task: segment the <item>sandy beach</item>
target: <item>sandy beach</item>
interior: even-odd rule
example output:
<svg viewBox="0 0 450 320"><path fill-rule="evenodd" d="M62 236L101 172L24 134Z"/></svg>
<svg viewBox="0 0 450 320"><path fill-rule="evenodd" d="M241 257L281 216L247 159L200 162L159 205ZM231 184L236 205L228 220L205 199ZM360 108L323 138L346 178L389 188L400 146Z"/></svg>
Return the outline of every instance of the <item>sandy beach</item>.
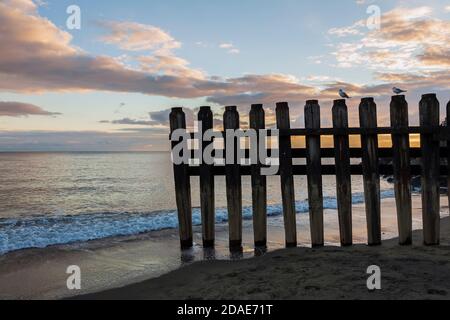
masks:
<svg viewBox="0 0 450 320"><path fill-rule="evenodd" d="M450 299L450 257L449 236L450 218L443 218L442 223L444 245L436 247L428 247L417 245L410 247L399 247L396 239L385 241L381 247L368 247L360 244L350 248L327 247L320 249L299 248L276 251L261 257L234 262L218 261L199 262L163 276L157 279L145 281L134 285L90 295L78 297L78 299L187 299L192 300L225 299L238 300L242 299L257 300L300 299ZM368 291L366 284L367 278L366 269L373 264L381 267L382 281L382 289L378 291ZM421 243L421 230L414 232L414 243Z"/></svg>
<svg viewBox="0 0 450 320"><path fill-rule="evenodd" d="M336 210L325 210L325 231L326 247L322 249L310 249L308 214L297 214L299 249L284 250L284 230L282 226L282 217L269 218L269 254L255 258L251 221L244 221L244 251L242 256L231 256L227 247L228 235L226 225L217 225L217 246L215 251L204 251L201 247L201 228L195 228L195 246L192 250L182 253L179 248L177 230L168 230L129 237L120 237L39 249L27 249L0 256L0 299L56 299L77 296L92 299L258 299L399 298L446 298L450 288L449 247L450 242L447 200L442 196L442 245L434 248L421 246L421 231L414 231L414 247L401 247L397 245L395 199L383 199L382 204L382 229L384 242L382 247L369 248L363 245L367 242L364 205L354 205L353 210L354 238L356 245L350 248L340 248ZM383 288L382 292L368 293L366 287L366 268L373 264L379 265L382 271ZM82 291L69 291L66 286L66 268L70 265L79 265L82 271ZM416 230L421 229L421 206L420 195L413 197L413 223Z"/></svg>

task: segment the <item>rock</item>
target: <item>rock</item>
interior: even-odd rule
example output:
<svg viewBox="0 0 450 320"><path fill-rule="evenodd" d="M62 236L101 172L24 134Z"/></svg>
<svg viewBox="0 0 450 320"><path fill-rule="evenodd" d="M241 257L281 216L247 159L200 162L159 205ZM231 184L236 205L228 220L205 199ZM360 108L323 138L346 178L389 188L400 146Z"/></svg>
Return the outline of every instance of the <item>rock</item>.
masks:
<svg viewBox="0 0 450 320"><path fill-rule="evenodd" d="M421 176L416 176L412 177L411 182L412 191L417 193L421 191ZM443 176L439 179L440 190L441 194L446 194L448 191L448 186L447 177ZM392 176L388 177L384 179L389 183L393 184L394 180Z"/></svg>

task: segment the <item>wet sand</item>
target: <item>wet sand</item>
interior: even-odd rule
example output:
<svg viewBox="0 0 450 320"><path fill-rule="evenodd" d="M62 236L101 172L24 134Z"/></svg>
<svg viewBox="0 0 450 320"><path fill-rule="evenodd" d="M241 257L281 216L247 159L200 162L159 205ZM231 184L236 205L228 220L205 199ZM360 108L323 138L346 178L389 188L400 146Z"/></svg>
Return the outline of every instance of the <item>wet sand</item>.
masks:
<svg viewBox="0 0 450 320"><path fill-rule="evenodd" d="M436 248L426 248L419 246L402 248L397 246L395 240L385 242L382 248L368 248L363 245L343 249L338 248L339 236L336 210L326 210L325 215L325 236L327 247L319 250L309 249L309 227L307 214L298 215L298 232L301 248L283 251L275 251L284 248L284 230L282 226L282 217L269 218L269 254L251 259L255 254L252 244L252 221L244 222L244 252L242 256L230 256L227 247L227 228L223 225L217 227L217 247L215 251L205 251L198 245L190 251L181 253L179 249L177 230L169 230L131 237L113 238L84 243L14 252L0 257L0 299L53 299L100 292L85 298L116 298L161 299L180 298L252 298L316 298L339 297L338 290L343 298L353 290L353 286L365 285L365 269L370 260L397 269L405 265L410 269L404 271L412 275L415 269L419 273L416 281L422 279L431 285L429 277L438 273L444 276L450 273L447 265L442 261L449 260L448 220L443 220L443 246ZM382 223L383 239L391 239L397 236L397 229L394 199L384 199L382 203ZM354 209L353 218L355 243L366 243L366 227L364 205L356 205ZM70 265L79 265L82 273L82 291L69 291L66 286L66 268ZM420 197L415 196L413 200L415 229L421 228L421 208ZM195 228L196 243L201 243L200 228ZM335 286L336 293L325 294L324 287L331 288ZM415 233L415 244L421 244L420 232ZM442 209L442 216L449 216L447 207ZM442 285L450 282L436 277ZM429 276L420 278L420 272L426 272ZM437 291L446 289L430 288L431 292ZM348 285L343 285L340 281L350 281ZM296 282L298 290L290 288ZM442 204L448 203L443 197ZM333 275L341 280L334 279Z"/></svg>
<svg viewBox="0 0 450 320"><path fill-rule="evenodd" d="M328 247L321 249L298 248L277 251L258 258L235 262L213 261L196 263L156 279L125 287L82 297L78 299L230 299L259 299L266 300L291 299L450 299L450 246L427 247L418 245L410 247L399 247L396 239L384 241L382 247L370 247L359 245L349 248ZM366 283L368 276L366 272L370 265L378 265L381 269L381 290L372 292L367 289ZM444 239L447 244L449 240L449 218L444 218L442 227L445 232ZM414 237L416 244L421 242L421 232L416 231Z"/></svg>

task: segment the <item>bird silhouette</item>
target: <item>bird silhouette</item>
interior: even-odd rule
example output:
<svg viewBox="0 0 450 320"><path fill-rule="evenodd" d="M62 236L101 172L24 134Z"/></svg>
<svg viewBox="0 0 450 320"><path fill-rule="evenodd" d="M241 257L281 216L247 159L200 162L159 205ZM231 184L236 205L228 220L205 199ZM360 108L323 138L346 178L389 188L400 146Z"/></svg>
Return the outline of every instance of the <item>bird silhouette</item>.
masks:
<svg viewBox="0 0 450 320"><path fill-rule="evenodd" d="M406 93L408 91L404 90L400 89L401 88L393 87L392 90L396 95L398 95L402 93Z"/></svg>
<svg viewBox="0 0 450 320"><path fill-rule="evenodd" d="M349 97L348 94L342 89L340 89L339 92L340 97L347 99L351 99L350 95Z"/></svg>

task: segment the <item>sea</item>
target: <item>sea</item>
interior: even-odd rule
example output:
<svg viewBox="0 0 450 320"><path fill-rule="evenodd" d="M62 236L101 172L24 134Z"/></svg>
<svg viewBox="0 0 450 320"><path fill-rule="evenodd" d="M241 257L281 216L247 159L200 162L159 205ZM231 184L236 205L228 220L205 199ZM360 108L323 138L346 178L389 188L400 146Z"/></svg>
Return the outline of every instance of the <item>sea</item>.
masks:
<svg viewBox="0 0 450 320"><path fill-rule="evenodd" d="M100 152L74 152L70 153L0 153L0 255L19 250L31 248L44 248L48 246L86 242L93 240L155 232L167 229L176 229L178 225L172 165L169 152L134 152L122 153ZM268 216L277 217L282 215L280 184L279 177L268 177ZM216 224L223 224L227 222L225 187L225 178L216 177ZM298 216L308 214L307 187L306 176L295 177L296 208ZM337 209L335 176L324 176L324 208L329 209ZM242 182L243 186L243 216L247 221L252 219L251 186L249 177L245 177ZM199 187L198 178L192 178L193 225L201 225L201 216L199 208ZM362 177L353 177L352 186L353 204L364 203ZM394 198L393 185L383 180L381 184L382 198Z"/></svg>

